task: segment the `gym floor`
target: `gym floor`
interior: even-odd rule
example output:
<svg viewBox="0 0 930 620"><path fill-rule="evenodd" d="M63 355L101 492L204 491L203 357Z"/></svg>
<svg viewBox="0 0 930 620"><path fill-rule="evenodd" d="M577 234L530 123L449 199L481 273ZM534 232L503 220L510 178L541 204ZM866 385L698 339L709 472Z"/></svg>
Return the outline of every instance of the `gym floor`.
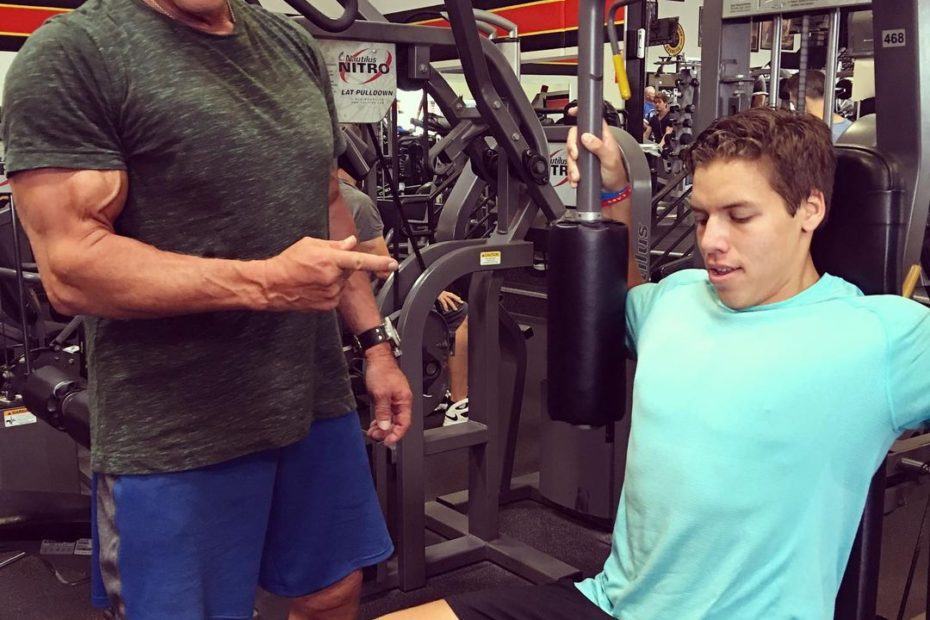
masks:
<svg viewBox="0 0 930 620"><path fill-rule="evenodd" d="M0 620L99 620L105 616L89 606L89 584L70 587L61 584L38 558L31 556L0 570ZM609 552L610 533L587 526L539 504L527 501L505 507L501 516L502 531L578 568L588 575L596 574ZM906 489L904 505L885 517L878 607L881 616L895 619L928 492L928 484ZM509 584L525 583L522 579L489 563L482 563L433 578L424 588L408 593L393 591L364 600L360 617L365 619L456 593ZM542 317L519 315L518 320L533 327L535 335L528 342L530 363L515 464L515 476L538 471L539 383L542 377L545 354L545 322ZM429 499L467 487L464 454L451 453L430 457L427 468L427 492ZM913 620L923 617L928 561L924 549L918 563L910 599L903 617ZM262 620L284 620L287 616L287 601L260 591L256 604ZM88 573L87 558L70 556L51 558L64 578L75 581ZM9 555L0 552L0 563Z"/></svg>

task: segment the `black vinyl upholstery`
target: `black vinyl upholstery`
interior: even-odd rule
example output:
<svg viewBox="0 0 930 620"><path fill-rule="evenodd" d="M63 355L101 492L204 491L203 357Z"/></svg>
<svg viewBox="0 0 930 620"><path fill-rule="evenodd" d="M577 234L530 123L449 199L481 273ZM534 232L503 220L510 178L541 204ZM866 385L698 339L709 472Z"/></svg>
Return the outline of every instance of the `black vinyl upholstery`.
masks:
<svg viewBox="0 0 930 620"><path fill-rule="evenodd" d="M875 149L851 145L836 146L837 165L831 209L827 222L815 233L812 248L814 262L819 271L842 277L855 284L866 294L892 294L897 292L902 245L906 224L902 194L896 181L894 166ZM864 512L836 602L835 616L836 620L875 620L877 589L881 543L885 474L883 465L873 478Z"/></svg>
<svg viewBox="0 0 930 620"><path fill-rule="evenodd" d="M859 146L836 146L837 166L831 210L827 221L814 236L812 251L814 262L818 269L844 278L855 284L867 294L896 293L902 243L906 224L901 192L897 189L893 166L875 150Z"/></svg>

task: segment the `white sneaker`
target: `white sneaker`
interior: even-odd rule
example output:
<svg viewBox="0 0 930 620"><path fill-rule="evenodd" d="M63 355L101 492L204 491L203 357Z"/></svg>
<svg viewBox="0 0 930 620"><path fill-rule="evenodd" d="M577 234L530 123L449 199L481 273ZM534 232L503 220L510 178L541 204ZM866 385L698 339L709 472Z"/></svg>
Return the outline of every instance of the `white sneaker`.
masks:
<svg viewBox="0 0 930 620"><path fill-rule="evenodd" d="M451 393L447 390L439 403L432 411L430 415L435 414L444 414L452 404Z"/></svg>
<svg viewBox="0 0 930 620"><path fill-rule="evenodd" d="M453 425L468 421L469 402L468 398L466 398L451 404L445 412L443 423L443 427Z"/></svg>

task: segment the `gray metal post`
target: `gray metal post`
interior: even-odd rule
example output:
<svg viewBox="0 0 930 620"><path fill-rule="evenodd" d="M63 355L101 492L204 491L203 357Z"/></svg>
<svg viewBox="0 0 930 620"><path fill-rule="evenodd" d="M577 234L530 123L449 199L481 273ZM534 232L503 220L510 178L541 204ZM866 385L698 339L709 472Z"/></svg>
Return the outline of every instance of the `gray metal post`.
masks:
<svg viewBox="0 0 930 620"><path fill-rule="evenodd" d="M723 0L705 0L703 16L703 39L699 104L695 120L694 133L699 133L708 127L714 120L731 112L730 108L741 107L746 101L741 98L745 95L744 86L753 81L749 74L751 30L749 21L723 22Z"/></svg>
<svg viewBox="0 0 930 620"><path fill-rule="evenodd" d="M16 212L14 196L10 195L10 215L12 240L14 255L14 267L16 272L21 326L23 338L25 369L27 374L32 372L30 332L27 320L27 314L21 250L18 229L18 218Z"/></svg>
<svg viewBox="0 0 930 620"><path fill-rule="evenodd" d="M493 39L504 54L518 80L521 75L521 51L519 39L519 32L517 24L498 15L489 11L479 9L475 9L474 14L479 26L483 23L499 27L507 31L506 38L498 38L494 29L495 35Z"/></svg>
<svg viewBox="0 0 930 620"><path fill-rule="evenodd" d="M909 266L919 263L927 222L928 206L930 202L930 164L923 151L930 142L930 119L923 103L930 101L930 43L930 3L920 0L883 0L873 3L875 50L875 76L877 93L896 93L896 98L876 97L878 148L883 152L893 153L898 167L898 177L903 185L905 213L909 214L904 248L903 263L896 279L901 285ZM901 122L898 101L914 101L908 122ZM886 45L884 35L890 31L903 34L903 39Z"/></svg>
<svg viewBox="0 0 930 620"><path fill-rule="evenodd" d="M702 35L703 43L701 49L701 86L698 105L695 121L694 133L698 134L709 126L719 115L719 103L720 91L719 80L721 72L722 42L722 22L723 0L705 0L703 7Z"/></svg>
<svg viewBox="0 0 930 620"><path fill-rule="evenodd" d="M770 68L771 73L769 87L769 106L777 109L780 105L779 95L782 49L782 41L783 23L781 14L774 17L773 26L773 35Z"/></svg>
<svg viewBox="0 0 930 620"><path fill-rule="evenodd" d="M808 66L808 56L810 25L810 18L808 14L802 15L802 23L801 38L799 56L799 75L797 101L797 111L801 113L806 112L806 90Z"/></svg>
<svg viewBox="0 0 930 620"><path fill-rule="evenodd" d="M835 9L830 13L827 57L825 71L824 102L823 119L832 132L833 123L838 56L840 20L840 9Z"/></svg>
<svg viewBox="0 0 930 620"><path fill-rule="evenodd" d="M499 537L499 496L500 484L498 469L501 457L498 428L502 422L501 418L499 392L500 388L499 299L502 276L495 273L482 272L474 274L468 298L475 301L469 304L469 406L473 420L487 425L489 439L486 443L472 446L469 450L469 487L468 532L484 540L493 540Z"/></svg>
<svg viewBox="0 0 930 620"><path fill-rule="evenodd" d="M579 52L578 77L578 132L601 136L603 108L604 4L602 0L582 0L579 4L579 20L578 43ZM577 194L577 213L580 219L601 219L600 197L601 187L601 178L598 158L582 147L579 154L579 171L581 176Z"/></svg>

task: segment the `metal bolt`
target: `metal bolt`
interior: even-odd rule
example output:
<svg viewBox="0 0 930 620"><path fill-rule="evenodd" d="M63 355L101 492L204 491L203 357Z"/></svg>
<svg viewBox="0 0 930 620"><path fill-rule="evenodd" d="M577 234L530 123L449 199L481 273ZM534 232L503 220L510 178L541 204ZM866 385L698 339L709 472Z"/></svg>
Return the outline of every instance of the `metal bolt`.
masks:
<svg viewBox="0 0 930 620"><path fill-rule="evenodd" d="M424 73L427 71L427 65L425 64L420 64L418 67L418 71Z"/></svg>
<svg viewBox="0 0 930 620"><path fill-rule="evenodd" d="M511 137L514 141L519 141L521 137L520 133L516 132L512 134Z"/></svg>
<svg viewBox="0 0 930 620"><path fill-rule="evenodd" d="M503 106L502 105L501 101L497 100L496 99L493 103L492 101L492 108L495 109L499 109Z"/></svg>

